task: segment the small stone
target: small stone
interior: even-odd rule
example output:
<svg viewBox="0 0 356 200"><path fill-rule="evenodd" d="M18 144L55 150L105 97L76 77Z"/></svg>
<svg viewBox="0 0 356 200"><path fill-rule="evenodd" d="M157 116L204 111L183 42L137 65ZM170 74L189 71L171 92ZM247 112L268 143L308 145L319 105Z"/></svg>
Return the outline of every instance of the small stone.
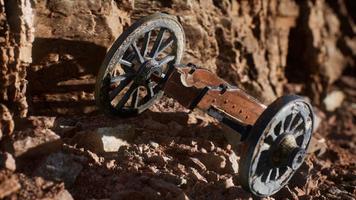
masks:
<svg viewBox="0 0 356 200"><path fill-rule="evenodd" d="M80 160L85 159L82 157L70 154L66 154L59 152L58 153L54 153L50 155L41 163L40 163L39 167L35 170L34 175L43 177L43 178L55 181L62 181L68 186L72 185L83 168L80 162Z"/></svg>
<svg viewBox="0 0 356 200"><path fill-rule="evenodd" d="M210 141L205 140L202 145L202 147L206 149L206 150L210 152L213 151L214 151L215 147L214 143Z"/></svg>
<svg viewBox="0 0 356 200"><path fill-rule="evenodd" d="M219 181L219 176L216 172L212 171L208 171L205 175L205 176L209 182L215 182Z"/></svg>
<svg viewBox="0 0 356 200"><path fill-rule="evenodd" d="M235 186L233 182L233 178L231 177L227 179L224 181L224 187L227 189L232 187Z"/></svg>
<svg viewBox="0 0 356 200"><path fill-rule="evenodd" d="M189 157L188 160L188 165L189 165L201 171L205 171L206 170L206 166L198 159L197 158Z"/></svg>
<svg viewBox="0 0 356 200"><path fill-rule="evenodd" d="M298 197L306 195L305 191L304 191L300 188L299 187L295 187L294 190Z"/></svg>
<svg viewBox="0 0 356 200"><path fill-rule="evenodd" d="M34 180L37 187L42 188L43 184L44 186L45 180L41 177L34 177Z"/></svg>
<svg viewBox="0 0 356 200"><path fill-rule="evenodd" d="M99 156L96 154L88 150L87 152L88 154L92 159L95 163L100 165L101 161Z"/></svg>
<svg viewBox="0 0 356 200"><path fill-rule="evenodd" d="M0 199L2 199L15 192L19 190L20 190L21 186L18 179L15 175L13 175L9 177L4 178L6 179L4 180L0 180Z"/></svg>
<svg viewBox="0 0 356 200"><path fill-rule="evenodd" d="M309 153L314 153L318 156L319 156L323 155L326 151L327 149L327 145L325 139L323 138L318 139L314 137L312 137L307 151Z"/></svg>
<svg viewBox="0 0 356 200"><path fill-rule="evenodd" d="M5 152L0 154L0 162L1 168L5 168L9 170L14 171L16 170L16 164L15 160L11 154L7 152Z"/></svg>
<svg viewBox="0 0 356 200"><path fill-rule="evenodd" d="M53 200L74 200L71 194L65 189L62 190L53 197Z"/></svg>
<svg viewBox="0 0 356 200"><path fill-rule="evenodd" d="M178 163L176 167L176 169L180 176L181 175L182 175L186 174L186 170L185 166L179 163Z"/></svg>
<svg viewBox="0 0 356 200"><path fill-rule="evenodd" d="M235 153L234 151L230 151L232 152L230 153L228 158L226 162L226 167L230 174L231 173L238 173L239 167L238 162L239 158Z"/></svg>
<svg viewBox="0 0 356 200"><path fill-rule="evenodd" d="M167 173L169 174L164 173L166 174L162 174L160 177L169 182L173 183L178 186L181 186L187 184L187 180L184 177L176 175L172 173Z"/></svg>
<svg viewBox="0 0 356 200"><path fill-rule="evenodd" d="M325 108L327 111L331 112L335 111L338 107L340 107L345 97L344 93L341 91L337 90L328 94L324 100L323 101Z"/></svg>
<svg viewBox="0 0 356 200"><path fill-rule="evenodd" d="M219 155L215 153L208 153L206 154L200 154L198 157L201 162L205 165L208 170L215 171L219 171L224 168L225 168L226 164L226 160L224 156Z"/></svg>
<svg viewBox="0 0 356 200"><path fill-rule="evenodd" d="M204 178L206 177L204 177L194 168L190 167L189 170L190 174L189 172L189 175L192 179L196 181L200 181L206 183L207 183L207 180Z"/></svg>
<svg viewBox="0 0 356 200"><path fill-rule="evenodd" d="M162 155L156 155L149 157L147 160L147 162L151 163L155 163L158 167L163 167L167 164L168 160L170 160L169 158Z"/></svg>
<svg viewBox="0 0 356 200"><path fill-rule="evenodd" d="M151 141L149 143L151 147L156 148L160 147L159 146L159 144L155 142Z"/></svg>
<svg viewBox="0 0 356 200"><path fill-rule="evenodd" d="M3 136L9 136L13 133L15 125L11 114L7 107L5 105L1 104L0 104L0 141Z"/></svg>
<svg viewBox="0 0 356 200"><path fill-rule="evenodd" d="M199 150L203 153L208 153L206 149L202 148Z"/></svg>
<svg viewBox="0 0 356 200"><path fill-rule="evenodd" d="M55 53L49 53L47 56L46 60L48 60L50 62L54 62L55 63L59 61L59 54Z"/></svg>

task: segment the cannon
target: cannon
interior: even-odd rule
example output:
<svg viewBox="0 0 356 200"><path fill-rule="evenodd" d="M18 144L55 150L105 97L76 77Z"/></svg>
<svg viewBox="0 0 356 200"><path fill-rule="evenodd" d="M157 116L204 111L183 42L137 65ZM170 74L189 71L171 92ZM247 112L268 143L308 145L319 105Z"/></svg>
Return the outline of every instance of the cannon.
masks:
<svg viewBox="0 0 356 200"><path fill-rule="evenodd" d="M210 71L190 63L182 65L181 60L184 52L185 38L184 30L176 17L161 13L157 13L138 20L123 32L114 43L108 52L98 73L95 89L95 99L100 109L107 114L122 117L128 117L137 115L145 111L164 95L173 98L188 109L200 109L216 119L221 123L233 129L236 134L240 134L242 148L239 164L239 181L244 189L259 197L269 196L277 192L287 184L293 175L303 162L312 136L314 123L314 115L311 105L301 97L294 95L286 95L278 98L268 106L263 104L243 90L226 82Z"/></svg>

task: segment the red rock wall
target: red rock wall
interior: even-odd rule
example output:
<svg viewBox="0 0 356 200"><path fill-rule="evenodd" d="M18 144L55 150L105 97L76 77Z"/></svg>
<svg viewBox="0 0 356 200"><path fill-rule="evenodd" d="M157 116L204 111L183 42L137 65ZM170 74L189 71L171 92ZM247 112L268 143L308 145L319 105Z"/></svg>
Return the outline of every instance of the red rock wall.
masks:
<svg viewBox="0 0 356 200"><path fill-rule="evenodd" d="M1 71L0 76L0 126L2 134L10 134L13 129L12 115L19 117L24 117L27 115L28 105L26 99L26 90L27 86L26 75L26 69L32 61L32 57L31 53L32 49L32 41L34 40L33 27L33 15L30 0L0 0L0 67Z"/></svg>
<svg viewBox="0 0 356 200"><path fill-rule="evenodd" d="M355 41L355 19L351 10L355 7L351 0L330 1L256 0L245 1L217 0L194 1L188 0L157 0L153 1L139 0L101 0L95 1L79 0L75 1L63 0L49 0L47 1L38 1L33 5L36 11L35 20L36 37L33 50L33 63L28 73L31 101L31 110L35 113L53 114L54 113L67 114L75 110L81 113L88 113L95 110L92 93L96 74L106 52L110 45L130 23L142 16L159 11L177 15L184 28L187 40L187 46L183 63L192 62L215 71L218 75L243 88L267 103L283 94L285 83L290 82L301 84L303 91L317 102L321 101L328 88L340 75L345 67L354 65L356 48Z"/></svg>

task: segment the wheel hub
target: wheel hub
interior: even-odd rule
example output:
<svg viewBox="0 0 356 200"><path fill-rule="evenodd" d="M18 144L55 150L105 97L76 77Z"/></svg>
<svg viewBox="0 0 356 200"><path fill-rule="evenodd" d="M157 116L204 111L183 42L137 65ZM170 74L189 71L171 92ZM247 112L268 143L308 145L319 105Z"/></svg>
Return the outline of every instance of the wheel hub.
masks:
<svg viewBox="0 0 356 200"><path fill-rule="evenodd" d="M154 59L148 59L141 65L139 69L136 77L135 80L136 83L144 83L151 78L152 74L154 74L158 76L161 76L162 74L162 68L160 67L158 62Z"/></svg>
<svg viewBox="0 0 356 200"><path fill-rule="evenodd" d="M275 143L276 148L273 152L271 157L272 165L276 167L288 166L292 168L294 170L298 169L303 160L305 154L305 150L297 145L296 139L293 135L292 133L285 133L280 135L277 139Z"/></svg>

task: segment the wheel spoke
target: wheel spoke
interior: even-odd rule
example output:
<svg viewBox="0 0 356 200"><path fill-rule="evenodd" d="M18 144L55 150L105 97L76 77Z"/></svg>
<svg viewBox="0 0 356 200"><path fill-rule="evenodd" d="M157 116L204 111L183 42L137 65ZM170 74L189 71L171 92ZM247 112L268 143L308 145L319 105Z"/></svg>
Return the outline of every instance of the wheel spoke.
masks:
<svg viewBox="0 0 356 200"><path fill-rule="evenodd" d="M132 94L135 90L136 88L137 90L137 84L135 83L133 83L129 88L128 90L120 100L116 106L114 106L118 109L122 108L127 102Z"/></svg>
<svg viewBox="0 0 356 200"><path fill-rule="evenodd" d="M147 32L146 32L144 37L143 46L141 50L141 54L144 58L146 56L150 40L151 35L151 31Z"/></svg>
<svg viewBox="0 0 356 200"><path fill-rule="evenodd" d="M261 152L265 151L270 149L270 145L267 143L263 143L263 144L260 149Z"/></svg>
<svg viewBox="0 0 356 200"><path fill-rule="evenodd" d="M267 160L269 156L269 152L267 151L263 151L253 159L257 160L256 161L256 164L254 165L253 170L257 173L263 173L264 169L269 166L268 165L268 164Z"/></svg>
<svg viewBox="0 0 356 200"><path fill-rule="evenodd" d="M277 168L279 167L275 168L275 172L276 170L274 180L277 180L279 177L279 168Z"/></svg>
<svg viewBox="0 0 356 200"><path fill-rule="evenodd" d="M278 135L281 135L285 130L285 118L281 120L281 127L280 131Z"/></svg>
<svg viewBox="0 0 356 200"><path fill-rule="evenodd" d="M297 116L298 115L293 113L291 118L287 126L286 131L289 131L293 123Z"/></svg>
<svg viewBox="0 0 356 200"><path fill-rule="evenodd" d="M122 59L121 60L120 58L119 63L128 67L132 67L132 63L126 60Z"/></svg>
<svg viewBox="0 0 356 200"><path fill-rule="evenodd" d="M137 108L138 107L139 95L139 88L135 88L137 89L133 92L132 96L131 105L133 108Z"/></svg>
<svg viewBox="0 0 356 200"><path fill-rule="evenodd" d="M127 77L126 79L122 80L118 86L112 90L109 94L110 101L112 101L126 86L132 81L132 77Z"/></svg>
<svg viewBox="0 0 356 200"><path fill-rule="evenodd" d="M136 55L136 57L141 64L144 62L144 59L142 55L141 54L141 53L138 48L136 42L133 42L131 45L131 46L133 49Z"/></svg>
<svg viewBox="0 0 356 200"><path fill-rule="evenodd" d="M163 51L171 45L172 45L174 41L174 37L172 36L169 37L169 38L164 41L157 52L157 54L158 54Z"/></svg>
<svg viewBox="0 0 356 200"><path fill-rule="evenodd" d="M266 181L267 182L269 182L271 178L271 176L273 169L270 169L267 176Z"/></svg>
<svg viewBox="0 0 356 200"><path fill-rule="evenodd" d="M155 92L154 94L153 86L153 82L151 81L149 81L146 86L146 87L148 94L148 95L150 98L154 96Z"/></svg>
<svg viewBox="0 0 356 200"><path fill-rule="evenodd" d="M303 120L304 119L300 118L295 126L293 127L292 128L291 132L293 132L302 124Z"/></svg>
<svg viewBox="0 0 356 200"><path fill-rule="evenodd" d="M159 66L161 66L167 64L169 62L174 60L175 58L175 56L166 56L166 57L159 61Z"/></svg>
<svg viewBox="0 0 356 200"><path fill-rule="evenodd" d="M111 78L110 82L111 84L118 83L128 78L129 78L133 77L134 74L128 73L126 74L125 74L113 77L114 78Z"/></svg>
<svg viewBox="0 0 356 200"><path fill-rule="evenodd" d="M123 59L123 58L119 60L119 64L120 62L122 69L125 71L123 72L130 73L135 73L135 69L133 68L133 64L129 61L127 59Z"/></svg>
<svg viewBox="0 0 356 200"><path fill-rule="evenodd" d="M158 55L157 54L162 42L164 33L166 29L165 28L161 28L158 34L152 49L150 53L150 57L153 58L154 58Z"/></svg>

